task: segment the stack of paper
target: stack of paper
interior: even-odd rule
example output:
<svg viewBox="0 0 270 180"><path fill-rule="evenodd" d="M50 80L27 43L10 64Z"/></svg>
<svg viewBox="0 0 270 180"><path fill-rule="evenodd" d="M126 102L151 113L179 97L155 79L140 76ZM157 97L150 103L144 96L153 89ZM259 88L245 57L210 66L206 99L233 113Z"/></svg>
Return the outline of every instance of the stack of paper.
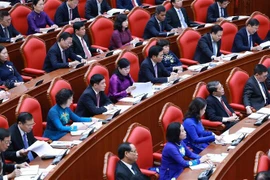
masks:
<svg viewBox="0 0 270 180"><path fill-rule="evenodd" d="M82 130L72 131L69 133L73 136L78 136L82 135L87 134L94 128L97 130L102 127L102 122L97 122L93 124L94 125L89 126L89 128Z"/></svg>
<svg viewBox="0 0 270 180"><path fill-rule="evenodd" d="M227 157L228 153L222 153L220 154L207 154L207 155L212 162L220 163Z"/></svg>
<svg viewBox="0 0 270 180"><path fill-rule="evenodd" d="M253 113L249 115L248 118L253 119L258 119L262 117L263 116L265 115L263 114L257 113Z"/></svg>
<svg viewBox="0 0 270 180"><path fill-rule="evenodd" d="M56 149L52 148L49 144L43 141L36 141L36 142L27 148L27 150L35 152L39 157L44 156L44 155L47 156L55 156L63 154L65 150L61 149Z"/></svg>
<svg viewBox="0 0 270 180"><path fill-rule="evenodd" d="M269 48L270 46L270 41L267 41L260 44L260 46L264 49Z"/></svg>
<svg viewBox="0 0 270 180"><path fill-rule="evenodd" d="M132 91L131 92L132 97L136 98L137 97L143 95L147 93L148 94L153 94L153 90L152 88L153 84L151 82L148 82L144 83L133 83L133 86L137 87Z"/></svg>
<svg viewBox="0 0 270 180"><path fill-rule="evenodd" d="M256 112L262 114L268 114L266 115L270 114L270 109L268 108L264 108L264 107L260 109Z"/></svg>
<svg viewBox="0 0 270 180"><path fill-rule="evenodd" d="M51 147L59 149L64 149L69 148L73 145L73 141L54 141L50 144L51 146Z"/></svg>
<svg viewBox="0 0 270 180"><path fill-rule="evenodd" d="M0 7L2 8L6 8L10 6L10 2L0 1Z"/></svg>
<svg viewBox="0 0 270 180"><path fill-rule="evenodd" d="M107 11L107 14L111 16L115 14L122 13L126 10L124 9L120 9L112 8L111 10Z"/></svg>

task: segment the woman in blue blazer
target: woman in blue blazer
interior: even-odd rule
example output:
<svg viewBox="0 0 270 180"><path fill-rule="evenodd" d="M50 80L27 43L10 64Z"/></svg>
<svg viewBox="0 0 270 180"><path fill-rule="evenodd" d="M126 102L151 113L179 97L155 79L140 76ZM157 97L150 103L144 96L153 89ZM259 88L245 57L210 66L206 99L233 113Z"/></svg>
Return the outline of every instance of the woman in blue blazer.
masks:
<svg viewBox="0 0 270 180"><path fill-rule="evenodd" d="M187 113L186 113L183 125L187 133L187 138L184 140L187 145L188 146L192 148L194 153L199 153L206 148L209 144L210 143L216 140L216 138L219 142L222 138L221 136L217 136L213 133L205 130L202 124L201 119L205 112L207 104L205 99L199 98L195 98L190 104Z"/></svg>

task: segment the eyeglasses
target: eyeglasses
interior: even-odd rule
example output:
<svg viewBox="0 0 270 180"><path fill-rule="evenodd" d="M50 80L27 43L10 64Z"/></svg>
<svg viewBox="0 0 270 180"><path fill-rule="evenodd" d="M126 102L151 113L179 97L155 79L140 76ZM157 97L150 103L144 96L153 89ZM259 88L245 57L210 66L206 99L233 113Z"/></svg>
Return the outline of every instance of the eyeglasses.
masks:
<svg viewBox="0 0 270 180"><path fill-rule="evenodd" d="M13 141L7 140L0 140L3 141L6 145L10 145L12 142Z"/></svg>
<svg viewBox="0 0 270 180"><path fill-rule="evenodd" d="M23 124L28 127L32 127L37 124L35 122L31 124Z"/></svg>

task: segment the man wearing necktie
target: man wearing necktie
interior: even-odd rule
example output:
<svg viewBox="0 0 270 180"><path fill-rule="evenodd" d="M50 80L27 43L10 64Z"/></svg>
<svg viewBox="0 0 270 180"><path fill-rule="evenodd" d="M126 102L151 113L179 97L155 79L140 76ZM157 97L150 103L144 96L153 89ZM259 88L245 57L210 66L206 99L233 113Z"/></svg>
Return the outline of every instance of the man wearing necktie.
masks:
<svg viewBox="0 0 270 180"><path fill-rule="evenodd" d="M149 178L142 174L142 173L136 162L138 158L138 153L135 146L132 144L128 142L123 142L125 143L120 144L118 148L118 156L120 160L118 161L115 172L116 178L116 180L131 180L132 178L137 179L144 180L148 180Z"/></svg>
<svg viewBox="0 0 270 180"><path fill-rule="evenodd" d="M215 0L217 1L208 7L207 16L207 23L220 22L226 18L227 16L228 18L228 16L226 8L230 2L227 0Z"/></svg>
<svg viewBox="0 0 270 180"><path fill-rule="evenodd" d="M259 45L260 44L265 41L263 40L258 36L257 31L259 27L259 22L257 19L253 18L248 21L246 27L241 28L237 33L234 39L233 48L232 47L232 52L254 51L258 51L263 49ZM258 46L253 46L256 44L258 44L258 45Z"/></svg>
<svg viewBox="0 0 270 180"><path fill-rule="evenodd" d="M254 69L254 75L249 78L244 88L243 95L243 102L246 108L247 115L252 113L252 110L250 109L254 108L256 110L258 110L263 107L269 104L270 100L270 97L266 87L265 82L266 79L268 74L268 70L265 66L261 64L257 64Z"/></svg>
<svg viewBox="0 0 270 180"><path fill-rule="evenodd" d="M227 101L226 97L224 94L224 89L222 85L219 81L212 81L207 84L207 89L209 93L209 95L206 99L207 103L206 113L206 118L210 120L211 121L217 121L222 122L225 126L225 127L224 131L228 130L231 127L238 122L239 118L231 107Z"/></svg>

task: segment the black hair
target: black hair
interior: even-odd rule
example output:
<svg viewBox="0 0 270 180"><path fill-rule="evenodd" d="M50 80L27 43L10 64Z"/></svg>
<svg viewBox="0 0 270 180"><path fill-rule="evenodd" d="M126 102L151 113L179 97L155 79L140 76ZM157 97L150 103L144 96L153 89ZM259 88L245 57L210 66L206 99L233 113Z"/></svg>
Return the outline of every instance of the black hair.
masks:
<svg viewBox="0 0 270 180"><path fill-rule="evenodd" d="M75 22L73 25L73 29L75 33L77 31L75 30L80 30L80 28L84 26L84 22L78 21L79 22Z"/></svg>
<svg viewBox="0 0 270 180"><path fill-rule="evenodd" d="M208 92L212 95L214 91L215 93L217 90L217 86L221 83L218 81L212 81L207 84L207 88Z"/></svg>
<svg viewBox="0 0 270 180"><path fill-rule="evenodd" d="M149 50L149 51L148 55L149 53L148 57L151 58L154 56L158 56L158 55L162 50L163 52L163 48L159 46L152 46Z"/></svg>
<svg viewBox="0 0 270 180"><path fill-rule="evenodd" d="M179 139L180 134L180 130L181 124L178 122L173 122L169 124L167 128L166 134L166 138L168 142L175 143L179 143L180 141L180 137Z"/></svg>
<svg viewBox="0 0 270 180"><path fill-rule="evenodd" d="M62 32L64 33L60 34L58 41L59 42L63 39L64 40L68 39L68 38L73 36L71 34L67 32Z"/></svg>
<svg viewBox="0 0 270 180"><path fill-rule="evenodd" d="M261 64L257 64L254 69L254 76L256 74L260 75L265 72L268 72L268 70L265 66Z"/></svg>
<svg viewBox="0 0 270 180"><path fill-rule="evenodd" d="M94 86L94 84L99 84L104 78L104 76L100 74L95 74L91 77L90 82L91 86Z"/></svg>
<svg viewBox="0 0 270 180"><path fill-rule="evenodd" d="M218 2L222 3L230 0L215 0Z"/></svg>
<svg viewBox="0 0 270 180"><path fill-rule="evenodd" d="M119 31L122 32L123 28L122 30L123 26L122 28L122 23L127 20L127 15L125 14L118 14L115 20L114 25L114 29Z"/></svg>
<svg viewBox="0 0 270 180"><path fill-rule="evenodd" d="M247 25L254 26L259 26L259 24L260 24L258 20L254 18L250 19L247 23Z"/></svg>
<svg viewBox="0 0 270 180"><path fill-rule="evenodd" d="M8 129L0 128L0 139L2 142L5 138L10 136L10 133Z"/></svg>
<svg viewBox="0 0 270 180"><path fill-rule="evenodd" d="M155 14L157 14L157 15L161 13L162 12L166 12L166 10L164 6L162 5L160 5L156 7Z"/></svg>
<svg viewBox="0 0 270 180"><path fill-rule="evenodd" d="M6 47L2 45L0 45L0 54L5 48L6 50Z"/></svg>
<svg viewBox="0 0 270 180"><path fill-rule="evenodd" d="M32 4L36 6L40 0L32 0ZM45 2L43 0L41 1Z"/></svg>
<svg viewBox="0 0 270 180"><path fill-rule="evenodd" d="M123 80L128 79L131 85L133 84L133 83L130 76L129 75L127 76L123 76L118 69L118 68L123 69L121 68L125 68L129 66L130 66L130 62L125 58L121 58L117 63L117 67L118 67L115 71L115 73L121 81L125 81Z"/></svg>
<svg viewBox="0 0 270 180"><path fill-rule="evenodd" d="M4 20L2 19L6 16L10 16L9 12L7 11L0 11L0 20Z"/></svg>
<svg viewBox="0 0 270 180"><path fill-rule="evenodd" d="M17 123L21 122L23 124L27 123L25 122L29 120L30 120L34 119L33 118L32 114L31 114L27 112L22 112L18 115L17 119Z"/></svg>
<svg viewBox="0 0 270 180"><path fill-rule="evenodd" d="M264 171L260 172L255 176L255 180L270 180L270 171Z"/></svg>
<svg viewBox="0 0 270 180"><path fill-rule="evenodd" d="M187 113L185 115L185 119L188 118L194 118L198 121L200 121L201 117L200 116L200 112L207 104L205 99L198 97L193 100L192 101L189 105Z"/></svg>
<svg viewBox="0 0 270 180"><path fill-rule="evenodd" d="M57 93L55 97L56 101L56 103L60 106L66 104L68 99L72 97L73 95L73 91L69 89L64 88L62 89Z"/></svg>
<svg viewBox="0 0 270 180"><path fill-rule="evenodd" d="M219 25L214 25L211 29L211 33L217 34L219 30L220 31L223 31L223 28Z"/></svg>
<svg viewBox="0 0 270 180"><path fill-rule="evenodd" d="M123 142L125 143L120 144L118 148L118 155L119 159L123 159L125 157L125 153L126 151L130 152L131 151L131 147L130 144L132 143L127 142Z"/></svg>
<svg viewBox="0 0 270 180"><path fill-rule="evenodd" d="M170 44L170 42L166 39L159 39L156 44L158 46L164 47L165 46L169 46Z"/></svg>

